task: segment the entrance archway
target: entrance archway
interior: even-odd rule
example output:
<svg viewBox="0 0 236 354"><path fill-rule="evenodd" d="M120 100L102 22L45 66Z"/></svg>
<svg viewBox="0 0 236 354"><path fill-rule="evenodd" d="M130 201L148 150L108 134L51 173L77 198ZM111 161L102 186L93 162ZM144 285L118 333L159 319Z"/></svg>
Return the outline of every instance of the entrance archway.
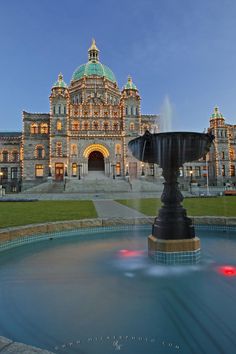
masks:
<svg viewBox="0 0 236 354"><path fill-rule="evenodd" d="M104 158L103 154L99 151L93 151L89 154L88 159L88 171L104 171Z"/></svg>

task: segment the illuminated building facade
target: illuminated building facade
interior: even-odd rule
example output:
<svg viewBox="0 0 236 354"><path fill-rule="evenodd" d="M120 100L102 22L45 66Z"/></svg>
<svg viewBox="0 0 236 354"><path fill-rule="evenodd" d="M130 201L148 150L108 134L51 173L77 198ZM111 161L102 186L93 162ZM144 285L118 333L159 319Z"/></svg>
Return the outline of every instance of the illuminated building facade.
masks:
<svg viewBox="0 0 236 354"><path fill-rule="evenodd" d="M50 113L33 113L23 112L23 133L0 133L0 183L9 191L17 191L38 185L44 182L85 179L108 178L125 179L131 181L138 178L153 180L160 178L161 172L157 165L143 164L132 157L127 146L129 141L141 134L147 129L153 132L159 132L159 115L142 115L140 107L141 99L137 88L130 77L124 87L120 90L113 72L106 66L99 61L99 51L94 40L88 51L88 62L78 67L74 72L69 86L64 82L62 74L59 74L58 79L52 87L50 97ZM223 116L216 107L210 119L210 130L215 136L215 142L205 160L188 163L181 169L180 182L184 188L190 181L202 185L208 183L214 185L222 185L228 183L235 184L236 152L236 125L226 124Z"/></svg>

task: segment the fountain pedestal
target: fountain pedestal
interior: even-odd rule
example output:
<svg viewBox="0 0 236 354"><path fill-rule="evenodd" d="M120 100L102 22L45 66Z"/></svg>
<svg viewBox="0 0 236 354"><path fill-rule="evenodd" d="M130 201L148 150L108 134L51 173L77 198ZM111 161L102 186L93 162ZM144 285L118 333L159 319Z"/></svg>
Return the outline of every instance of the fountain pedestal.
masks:
<svg viewBox="0 0 236 354"><path fill-rule="evenodd" d="M207 153L214 138L214 136L207 134L187 132L180 132L153 134L146 131L144 135L129 142L129 147L136 158L144 162L154 163L158 163L163 170L162 174L165 180L164 185L164 189L161 198L163 205L154 221L152 229L152 234L148 239L148 248L149 256L154 259L157 263L178 264L191 264L198 263L200 259L200 242L199 238L195 237L195 231L191 219L187 217L186 211L181 204L184 199L179 189L179 185L177 180L179 175L179 169L184 163L199 159Z"/></svg>

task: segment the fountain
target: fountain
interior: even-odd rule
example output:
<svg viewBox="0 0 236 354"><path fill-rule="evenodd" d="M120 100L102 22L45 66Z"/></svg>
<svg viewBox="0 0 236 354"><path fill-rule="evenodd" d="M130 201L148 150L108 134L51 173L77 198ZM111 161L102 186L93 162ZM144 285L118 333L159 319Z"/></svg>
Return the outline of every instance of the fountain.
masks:
<svg viewBox="0 0 236 354"><path fill-rule="evenodd" d="M184 163L199 159L205 155L209 150L214 137L213 135L209 134L190 132L171 132L152 134L147 130L144 135L130 141L128 145L134 157L143 162L153 163L157 163L163 170L162 174L165 180L164 185L164 189L161 198L163 205L159 212L159 214L155 219L152 229L152 234L148 239L148 248L149 256L154 259L157 263L189 263L198 263L200 259L200 239L195 236L195 231L191 219L187 217L186 210L182 207L181 203L184 199L180 191L177 179L179 175L179 169Z"/></svg>

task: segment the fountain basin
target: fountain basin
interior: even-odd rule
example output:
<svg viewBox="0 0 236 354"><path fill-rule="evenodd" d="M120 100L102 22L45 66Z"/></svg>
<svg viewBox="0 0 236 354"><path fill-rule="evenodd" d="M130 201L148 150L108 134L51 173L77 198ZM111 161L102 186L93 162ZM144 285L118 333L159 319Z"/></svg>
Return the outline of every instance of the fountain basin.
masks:
<svg viewBox="0 0 236 354"><path fill-rule="evenodd" d="M118 351L128 354L133 353L192 354L196 353L233 354L236 344L235 339L236 311L235 307L236 279L233 273L236 249L235 228L230 232L216 227L210 229L202 227L197 230L204 246L200 265L194 266L181 266L155 265L147 258L146 235L151 231L149 226L135 227L121 231L119 227L114 232L104 233L100 230L93 234L88 234L84 229L84 235L70 237L70 233L63 238L39 242L12 249L1 253L0 270L1 289L0 294L0 334L18 341L46 348L56 353L65 354L87 353L92 354L108 354Z"/></svg>

